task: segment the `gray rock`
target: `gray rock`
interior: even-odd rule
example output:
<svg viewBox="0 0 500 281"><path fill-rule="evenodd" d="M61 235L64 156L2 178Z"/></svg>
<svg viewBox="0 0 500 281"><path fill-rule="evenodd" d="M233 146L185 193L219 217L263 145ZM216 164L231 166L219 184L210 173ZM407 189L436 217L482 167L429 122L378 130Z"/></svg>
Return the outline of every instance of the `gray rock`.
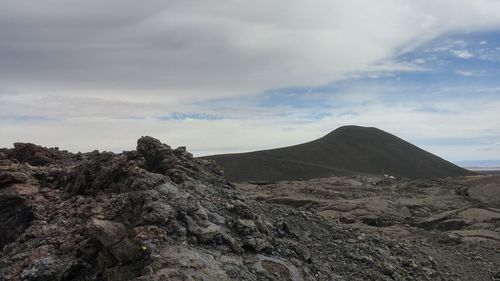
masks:
<svg viewBox="0 0 500 281"><path fill-rule="evenodd" d="M109 250L112 255L121 263L130 263L136 261L140 259L145 255L147 251L140 246L136 244L128 238L125 238L117 244L112 246Z"/></svg>
<svg viewBox="0 0 500 281"><path fill-rule="evenodd" d="M262 255L257 255L257 261L255 264L256 270L264 274L269 278L273 280L281 280L300 281L304 280L303 276L297 268L290 262L286 260L280 259L275 257L271 257Z"/></svg>
<svg viewBox="0 0 500 281"><path fill-rule="evenodd" d="M446 231L453 230L459 230L465 227L468 223L466 220L462 219L449 219L442 221L437 224L437 228L440 230Z"/></svg>
<svg viewBox="0 0 500 281"><path fill-rule="evenodd" d="M199 228L195 234L197 237L199 242L202 243L208 243L212 241L216 238L216 236L220 234L221 230L221 227L215 224L211 223L206 227L202 228Z"/></svg>
<svg viewBox="0 0 500 281"><path fill-rule="evenodd" d="M420 221L415 224L417 227L429 230L433 229L441 222L452 217L464 209L457 209L455 210L454 210L443 212Z"/></svg>
<svg viewBox="0 0 500 281"><path fill-rule="evenodd" d="M67 259L59 259L55 257L51 256L47 256L36 260L31 263L27 268L23 270L20 276L21 280L26 281L46 281L61 280L65 280L73 274L78 274L78 270L80 270L83 265L78 263L78 261L71 260Z"/></svg>
<svg viewBox="0 0 500 281"><path fill-rule="evenodd" d="M156 281L165 280L196 280L221 281L230 280L220 263L211 255L185 247L168 247L161 251L159 260L151 265L155 273L149 274L146 278L138 280L152 280Z"/></svg>
<svg viewBox="0 0 500 281"><path fill-rule="evenodd" d="M95 239L99 241L104 247L110 247L119 243L127 234L127 230L123 224L111 221L95 219L95 218L90 221L87 228L90 236Z"/></svg>
<svg viewBox="0 0 500 281"><path fill-rule="evenodd" d="M254 221L253 220L245 219L239 219L236 224L237 229L242 233L246 235L253 233L256 231L256 225Z"/></svg>
<svg viewBox="0 0 500 281"><path fill-rule="evenodd" d="M27 182L28 178L28 176L24 173L20 172L4 171L0 170L0 188L9 184L22 183L23 183Z"/></svg>

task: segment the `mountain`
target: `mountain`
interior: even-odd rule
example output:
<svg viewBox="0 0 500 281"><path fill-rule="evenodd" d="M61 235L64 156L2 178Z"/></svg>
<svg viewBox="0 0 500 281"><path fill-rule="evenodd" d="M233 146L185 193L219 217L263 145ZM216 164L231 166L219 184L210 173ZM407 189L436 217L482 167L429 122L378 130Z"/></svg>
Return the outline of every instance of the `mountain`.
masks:
<svg viewBox="0 0 500 281"><path fill-rule="evenodd" d="M373 127L345 126L339 128L319 139L306 143L288 147L252 152L207 156L202 158L214 160L224 169L225 176L229 179L236 182L249 181L268 181L299 180L326 177L333 175L373 174L387 174L399 177L418 178L436 178L460 176L472 173L419 148L389 133Z"/></svg>

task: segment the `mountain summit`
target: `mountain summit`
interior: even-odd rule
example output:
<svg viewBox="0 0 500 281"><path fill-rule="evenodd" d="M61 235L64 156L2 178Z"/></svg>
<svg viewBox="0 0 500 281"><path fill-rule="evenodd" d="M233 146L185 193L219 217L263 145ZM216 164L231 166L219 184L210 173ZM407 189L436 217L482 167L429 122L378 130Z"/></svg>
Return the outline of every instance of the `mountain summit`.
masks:
<svg viewBox="0 0 500 281"><path fill-rule="evenodd" d="M372 174L387 174L400 177L417 178L436 178L460 176L472 173L397 137L389 133L373 127L343 126L333 131L322 138L306 143L288 147L244 153L227 154L208 156L203 158L215 160L224 170L226 177L235 182L250 181L266 181L299 180L324 177L335 175Z"/></svg>

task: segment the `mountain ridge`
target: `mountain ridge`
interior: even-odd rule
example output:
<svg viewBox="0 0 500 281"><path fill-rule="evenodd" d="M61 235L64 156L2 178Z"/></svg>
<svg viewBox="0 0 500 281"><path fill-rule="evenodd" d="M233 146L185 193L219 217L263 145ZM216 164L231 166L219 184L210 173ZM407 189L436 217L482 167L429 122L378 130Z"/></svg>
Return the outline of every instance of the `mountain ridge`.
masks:
<svg viewBox="0 0 500 281"><path fill-rule="evenodd" d="M266 181L299 180L326 177L334 175L375 174L390 174L395 176L413 178L433 178L468 175L472 173L422 149L396 136L374 127L365 127L351 125L341 127L316 140L296 145L280 148L241 153L225 154L206 156L201 158L214 160L224 169L226 177L233 181L262 180Z"/></svg>

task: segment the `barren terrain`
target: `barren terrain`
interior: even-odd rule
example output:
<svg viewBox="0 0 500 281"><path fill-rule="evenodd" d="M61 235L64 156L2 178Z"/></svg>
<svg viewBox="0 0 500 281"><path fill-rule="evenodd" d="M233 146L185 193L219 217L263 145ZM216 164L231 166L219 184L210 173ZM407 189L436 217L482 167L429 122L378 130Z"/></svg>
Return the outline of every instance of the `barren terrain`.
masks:
<svg viewBox="0 0 500 281"><path fill-rule="evenodd" d="M399 177L418 178L438 178L463 176L475 174L470 171L457 166L410 143L394 135L374 127L348 126L343 126L318 139L305 143L287 147L243 153L225 154L202 157L206 159L215 160L219 166L223 168L226 178L234 182L255 181L268 181L301 180L334 176L347 176L363 174L391 174Z"/></svg>
<svg viewBox="0 0 500 281"><path fill-rule="evenodd" d="M47 148L27 143L16 143L13 148L0 148L0 280L17 281L77 281L124 280L147 281L180 280L281 280L285 281L324 280L491 280L500 277L498 178L482 176L440 180L412 180L370 176L338 177L296 182L241 184L236 185L226 180L214 161L193 158L183 147L173 149L152 137L141 137L137 143L137 149L116 154L108 152L72 153L54 148Z"/></svg>
<svg viewBox="0 0 500 281"><path fill-rule="evenodd" d="M500 191L500 176L472 176L455 179L425 180L392 179L388 177L368 176L354 176L352 177L335 177L302 181L293 181L273 183L258 182L253 184L238 184L238 188L250 197L258 201L290 206L300 210L313 212L336 224L360 230L362 232L412 244L435 258L436 262L450 268L452 273L451 280L485 280L500 279Z"/></svg>

